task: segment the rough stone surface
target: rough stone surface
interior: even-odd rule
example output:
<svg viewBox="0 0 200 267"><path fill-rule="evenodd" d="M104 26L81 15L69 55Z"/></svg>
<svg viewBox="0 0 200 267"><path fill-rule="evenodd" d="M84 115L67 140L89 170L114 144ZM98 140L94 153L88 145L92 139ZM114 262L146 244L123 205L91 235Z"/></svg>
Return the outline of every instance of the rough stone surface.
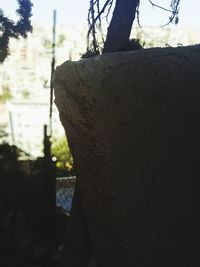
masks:
<svg viewBox="0 0 200 267"><path fill-rule="evenodd" d="M74 159L85 214L88 224L98 267L116 267L149 266L156 267L191 266L190 252L192 245L192 184L199 175L198 165L199 161L200 139L200 45L196 46L172 48L159 48L129 52L102 55L91 59L77 62L66 62L57 68L55 75L55 102L59 110L61 120L66 132Z"/></svg>

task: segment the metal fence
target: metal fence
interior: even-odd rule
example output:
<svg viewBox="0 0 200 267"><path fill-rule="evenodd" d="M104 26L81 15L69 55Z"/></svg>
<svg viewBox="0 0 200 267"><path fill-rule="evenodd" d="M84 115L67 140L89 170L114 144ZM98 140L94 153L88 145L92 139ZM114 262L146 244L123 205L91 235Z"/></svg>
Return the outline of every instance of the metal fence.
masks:
<svg viewBox="0 0 200 267"><path fill-rule="evenodd" d="M75 175L70 177L62 177L56 178L56 205L59 209L55 212L56 220L56 225L51 232L47 232L47 227L50 223L50 220L44 220L46 217L46 213L45 205L43 205L43 195L39 195L39 189L35 190L30 186L28 180L33 181L36 188L40 188L42 178L38 176L38 184L33 180L27 179L27 185L24 185L24 190L22 187L26 179L20 180L20 177L6 177L7 187L4 186L0 179L0 256L0 266L5 267L15 267L19 266L24 267L31 266L35 266L39 267L44 266L49 266L58 267L57 262L59 259L59 250L63 242L70 213L76 180ZM52 247L56 247L54 251L52 251ZM46 236L48 236L48 241L46 240ZM44 261L46 265L42 265ZM17 188L18 182L20 184ZM10 202L7 201L11 198Z"/></svg>
<svg viewBox="0 0 200 267"><path fill-rule="evenodd" d="M72 176L68 177L62 177L56 178L56 207L58 207L62 209L66 214L70 214L72 203L72 202L74 191L76 181L76 177L75 176Z"/></svg>

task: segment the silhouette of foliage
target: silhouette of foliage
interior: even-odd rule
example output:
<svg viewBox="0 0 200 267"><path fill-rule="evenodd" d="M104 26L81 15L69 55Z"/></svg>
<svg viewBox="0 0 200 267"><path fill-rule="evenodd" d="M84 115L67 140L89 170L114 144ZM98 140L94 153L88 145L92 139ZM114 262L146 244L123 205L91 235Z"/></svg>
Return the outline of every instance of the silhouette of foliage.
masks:
<svg viewBox="0 0 200 267"><path fill-rule="evenodd" d="M14 38L18 39L20 36L24 38L28 37L27 36L27 33L32 31L32 27L31 25L30 18L32 15L32 3L28 0L18 0L18 3L19 7L16 11L17 15L19 16L19 20L16 23L8 18L8 17L4 15L4 13L2 9L0 9L0 63L3 63L9 53L9 42L10 38Z"/></svg>
<svg viewBox="0 0 200 267"><path fill-rule="evenodd" d="M104 4L100 5L100 0L89 0L89 6L88 18L87 49L86 56L82 56L83 58L93 56L99 53L100 51L97 35L98 30L101 34L102 40L104 45L103 49L103 53L120 51L120 48L128 46L130 33L133 22L136 16L139 26L139 14L140 0L115 0L108 0L104 1ZM168 22L164 25L168 25L169 23L173 23L177 24L179 20L178 16L179 12L179 8L180 0L171 0L170 4L168 8L155 4L154 1L149 0L149 2L153 7L161 9L169 13L170 14ZM109 15L114 2L115 2L115 6L113 12L111 20L109 24L106 40L104 41L102 30L102 24L101 19L103 14L108 22Z"/></svg>

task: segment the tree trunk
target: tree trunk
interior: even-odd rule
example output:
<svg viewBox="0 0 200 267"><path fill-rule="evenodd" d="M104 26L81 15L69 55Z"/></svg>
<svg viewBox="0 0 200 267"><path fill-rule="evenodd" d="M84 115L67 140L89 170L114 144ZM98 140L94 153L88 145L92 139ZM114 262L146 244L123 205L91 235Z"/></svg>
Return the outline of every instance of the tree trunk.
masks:
<svg viewBox="0 0 200 267"><path fill-rule="evenodd" d="M116 0L116 4L110 24L109 28L108 29L107 37L104 48L103 53L108 53L120 51L121 47L128 42L133 22L135 18L136 9L138 4L139 4L139 0Z"/></svg>

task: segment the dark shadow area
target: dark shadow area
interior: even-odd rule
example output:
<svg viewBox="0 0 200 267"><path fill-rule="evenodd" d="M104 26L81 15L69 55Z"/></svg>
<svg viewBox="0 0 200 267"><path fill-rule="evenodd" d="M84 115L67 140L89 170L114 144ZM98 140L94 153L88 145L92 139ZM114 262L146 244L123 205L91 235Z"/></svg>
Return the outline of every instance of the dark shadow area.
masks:
<svg viewBox="0 0 200 267"><path fill-rule="evenodd" d="M68 209L62 205L66 200L64 193L74 189L75 183L74 179L60 183L56 186L56 182L57 172L56 168L49 165L45 158L39 158L33 161L21 158L26 157L23 151L14 146L9 146L7 143L0 145L0 266L5 267L13 267L17 266L26 267L44 267L59 266L60 251L62 250L69 218L70 206L69 202ZM71 191L71 195L67 195L71 202L74 191ZM65 172L65 177L73 174ZM57 194L62 188L63 194ZM59 207L56 207L56 203L60 203ZM61 198L56 200L56 196Z"/></svg>

